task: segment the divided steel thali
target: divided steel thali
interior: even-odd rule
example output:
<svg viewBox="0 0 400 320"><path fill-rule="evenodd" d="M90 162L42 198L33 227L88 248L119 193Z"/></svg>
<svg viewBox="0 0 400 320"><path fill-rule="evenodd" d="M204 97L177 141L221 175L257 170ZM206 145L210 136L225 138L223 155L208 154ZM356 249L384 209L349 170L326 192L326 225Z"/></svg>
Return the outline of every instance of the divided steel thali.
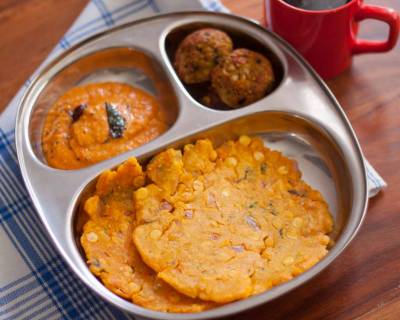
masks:
<svg viewBox="0 0 400 320"><path fill-rule="evenodd" d="M365 215L367 204L366 176L362 154L357 139L349 122L340 106L328 88L303 59L281 39L251 21L230 15L198 12L168 14L141 20L118 27L88 39L67 51L43 70L31 84L21 103L17 118L16 135L18 156L24 180L39 214L57 248L79 278L107 301L137 316L155 319L209 319L230 315L270 301L299 286L314 277L334 261L355 236ZM318 263L308 270L289 281L257 295L202 312L181 314L153 311L134 304L117 296L104 287L88 269L80 244L76 226L77 212L81 203L102 171L114 168L131 157L136 157L140 163L145 163L154 155L169 148L180 148L199 139L207 138L216 145L243 135L260 136L267 147L279 151L297 161L305 181L321 192L329 206L334 222L334 228L330 236L333 242L328 254ZM41 133L47 112L61 94L75 86L102 81L118 81L136 86L155 95L159 100L171 105L171 113L167 121L169 126L164 132L138 147L77 170L58 170L47 165L41 143ZM186 87L175 72L172 60L177 49L176 44L192 31L205 27L224 30L239 44L264 54L270 61L275 74L275 84L266 96L235 109L207 107L198 97L202 89ZM138 72L133 62L140 59L145 60L148 67L144 73ZM58 185L63 181L63 188L48 188Z"/></svg>

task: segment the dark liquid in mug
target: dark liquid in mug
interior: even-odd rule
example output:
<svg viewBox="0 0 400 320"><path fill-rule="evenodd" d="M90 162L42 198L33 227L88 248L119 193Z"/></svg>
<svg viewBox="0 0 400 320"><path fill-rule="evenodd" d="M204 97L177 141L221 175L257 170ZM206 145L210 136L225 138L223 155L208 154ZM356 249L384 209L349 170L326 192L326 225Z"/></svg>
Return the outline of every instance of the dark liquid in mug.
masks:
<svg viewBox="0 0 400 320"><path fill-rule="evenodd" d="M287 3L293 6L306 10L314 11L321 10L333 9L342 6L351 1L352 0L283 0Z"/></svg>

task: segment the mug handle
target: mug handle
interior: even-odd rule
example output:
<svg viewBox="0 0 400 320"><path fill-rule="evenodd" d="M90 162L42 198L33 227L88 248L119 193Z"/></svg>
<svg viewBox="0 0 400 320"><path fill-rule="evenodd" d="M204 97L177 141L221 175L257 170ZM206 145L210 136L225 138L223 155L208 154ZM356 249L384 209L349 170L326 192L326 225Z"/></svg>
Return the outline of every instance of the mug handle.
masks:
<svg viewBox="0 0 400 320"><path fill-rule="evenodd" d="M392 9L369 5L361 4L358 9L355 15L355 21L361 21L365 19L374 19L382 21L389 25L389 35L387 41L373 41L357 39L353 39L353 46L352 51L356 54L360 53L375 52L383 52L391 50L396 44L399 33L400 21L399 16L396 11Z"/></svg>

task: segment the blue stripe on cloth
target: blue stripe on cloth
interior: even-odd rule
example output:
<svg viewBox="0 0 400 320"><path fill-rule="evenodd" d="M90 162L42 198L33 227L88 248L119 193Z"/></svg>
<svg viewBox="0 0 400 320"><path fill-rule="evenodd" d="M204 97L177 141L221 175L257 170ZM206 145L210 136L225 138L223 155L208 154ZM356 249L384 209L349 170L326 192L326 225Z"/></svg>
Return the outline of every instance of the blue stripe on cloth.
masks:
<svg viewBox="0 0 400 320"><path fill-rule="evenodd" d="M0 312L0 316L8 313L31 301L35 298L40 296L44 296L43 290L34 290L39 288L37 283L35 280L28 283L28 285L21 288L23 290L16 290L9 295L1 299L8 305L13 301L17 299L16 303L12 304L10 307L4 308ZM48 301L47 295L41 299L45 299ZM29 292L30 294L25 294Z"/></svg>
<svg viewBox="0 0 400 320"><path fill-rule="evenodd" d="M374 179L371 174L371 173L368 169L368 167L366 167L367 178L369 182L371 182L375 187L376 185L376 183Z"/></svg>
<svg viewBox="0 0 400 320"><path fill-rule="evenodd" d="M369 181L372 181L376 189L377 188L382 186L382 182L378 179L374 172L372 172L372 168L368 165L366 167Z"/></svg>
<svg viewBox="0 0 400 320"><path fill-rule="evenodd" d="M148 5L152 8L155 13L159 13L161 11L157 4L154 0L148 0Z"/></svg>
<svg viewBox="0 0 400 320"><path fill-rule="evenodd" d="M12 317L19 318L17 317L23 316L29 312L29 317L33 318L34 314L31 311L33 307L32 304L33 301L35 307L40 306L45 303L45 309L48 309L54 306L52 304L48 299L47 296L45 296L38 300L32 300L36 297L42 293L39 292L32 295L31 295L15 304L10 308L6 309L0 313L0 317L8 313L9 314L13 311L17 309L18 309L16 313L12 313ZM27 306L23 307L21 307L25 305ZM27 303L27 302L31 302L32 303ZM40 309L41 310L44 308Z"/></svg>
<svg viewBox="0 0 400 320"><path fill-rule="evenodd" d="M220 1L216 1L210 0L205 5L206 9L210 11L214 11L219 12L223 11L223 8L219 2Z"/></svg>
<svg viewBox="0 0 400 320"><path fill-rule="evenodd" d="M99 18L95 18L74 28L67 33L65 37L69 38L73 36L78 32L82 32L86 33L88 28L89 28L97 24L102 24L104 18L100 17ZM139 0L133 1L133 0L128 3L116 8L112 11L110 13L112 16L124 11L132 6L137 4L140 3L146 2L148 0Z"/></svg>
<svg viewBox="0 0 400 320"><path fill-rule="evenodd" d="M114 25L114 23L113 19L104 2L102 1L104 0L92 0L92 1L95 5L99 11L103 19L106 26L110 27Z"/></svg>
<svg viewBox="0 0 400 320"><path fill-rule="evenodd" d="M59 45L60 45L62 49L66 50L67 49L71 46L69 42L66 38L65 36L60 40Z"/></svg>
<svg viewBox="0 0 400 320"><path fill-rule="evenodd" d="M118 16L118 19L121 20L133 14L139 12L137 11L143 10L143 9L148 7L148 3L146 0L146 2L142 4L142 5L130 10L127 10L122 14Z"/></svg>
<svg viewBox="0 0 400 320"><path fill-rule="evenodd" d="M0 129L0 225L7 235L30 271L31 275L26 275L0 289L0 319L29 319L35 316L46 315L46 319L51 311L51 315L64 319L86 319L90 318L105 319L129 319L128 315L100 300L75 276L56 251L46 233L35 211L23 184L22 178L18 167L14 145L14 132L5 133Z"/></svg>
<svg viewBox="0 0 400 320"><path fill-rule="evenodd" d="M148 0L139 0L137 1L133 1L110 12L110 16L111 15L115 21L119 21L148 7ZM64 38L70 43L74 43L92 35L96 33L106 29L103 25L98 23L100 20L96 19L92 21L97 23L87 24L86 28L81 28L74 30L70 33L66 34ZM88 29L87 26L91 26Z"/></svg>
<svg viewBox="0 0 400 320"><path fill-rule="evenodd" d="M28 78L25 82L23 86L24 88L28 88L28 87L31 83L32 82L31 78Z"/></svg>
<svg viewBox="0 0 400 320"><path fill-rule="evenodd" d="M21 319L22 320L30 320L35 317L42 314L43 316L42 320L43 319L49 319L50 317L51 316L47 313L45 312L49 310L49 305L44 305L42 308L33 312ZM54 310L53 315L55 312Z"/></svg>
<svg viewBox="0 0 400 320"><path fill-rule="evenodd" d="M2 225L5 231L9 237L11 242L12 242L27 266L29 267L32 273L35 277L46 293L48 294L49 298L58 309L58 310L65 318L67 315L63 309L63 307L57 303L57 298L51 294L53 293L49 291L48 287L44 281L44 279L42 279L37 275L37 271L33 268L29 262L29 261L30 260L25 257L25 253L23 249L21 249L20 241L22 241L20 239L16 240L12 235L15 231L13 227L13 225L7 225L6 223L2 223ZM0 306L5 305L4 301L0 298Z"/></svg>
<svg viewBox="0 0 400 320"><path fill-rule="evenodd" d="M39 318L42 320L59 319L57 310L55 310L51 312L46 314L44 311L43 317ZM20 319L21 320L30 320L32 319L31 315L25 317Z"/></svg>
<svg viewBox="0 0 400 320"><path fill-rule="evenodd" d="M20 298L21 297L26 294L26 293L31 291L37 287L37 282L33 275L34 274L29 274L29 281L28 281L23 285L18 286L18 287L12 289L9 293L0 295L1 299L1 300L4 304L8 304L13 301ZM4 310L0 310L0 315L4 313Z"/></svg>
<svg viewBox="0 0 400 320"><path fill-rule="evenodd" d="M11 282L5 286L4 287L0 287L0 294L5 292L9 289L17 286L31 278L32 278L32 275L30 274L28 274Z"/></svg>

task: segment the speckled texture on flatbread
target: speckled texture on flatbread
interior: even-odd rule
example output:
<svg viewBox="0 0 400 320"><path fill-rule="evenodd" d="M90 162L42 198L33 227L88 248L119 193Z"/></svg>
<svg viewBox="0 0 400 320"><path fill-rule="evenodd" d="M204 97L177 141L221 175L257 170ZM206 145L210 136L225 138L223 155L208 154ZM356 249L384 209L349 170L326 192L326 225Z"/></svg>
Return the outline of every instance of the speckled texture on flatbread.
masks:
<svg viewBox="0 0 400 320"><path fill-rule="evenodd" d="M308 269L325 256L333 221L322 195L304 182L295 162L265 147L260 139L243 136L237 141L230 141L215 150L209 140L199 140L193 145L186 145L182 151L170 149L154 157L147 167L147 174L153 183L139 189L134 193L137 222L133 235L134 242L145 263L157 272L157 276L185 295L219 303L226 303L259 293L288 280Z"/></svg>
<svg viewBox="0 0 400 320"><path fill-rule="evenodd" d="M133 191L143 185L146 177L136 159L132 158L123 164L116 170L103 172L97 182L95 194L86 200L84 207L89 219L84 226L81 243L86 254L87 262L92 273L99 277L106 287L118 295L144 307L158 311L177 312L198 312L211 307L215 304L184 296L156 276L156 273L144 264L132 241L132 233L135 226L135 210L133 202Z"/></svg>

